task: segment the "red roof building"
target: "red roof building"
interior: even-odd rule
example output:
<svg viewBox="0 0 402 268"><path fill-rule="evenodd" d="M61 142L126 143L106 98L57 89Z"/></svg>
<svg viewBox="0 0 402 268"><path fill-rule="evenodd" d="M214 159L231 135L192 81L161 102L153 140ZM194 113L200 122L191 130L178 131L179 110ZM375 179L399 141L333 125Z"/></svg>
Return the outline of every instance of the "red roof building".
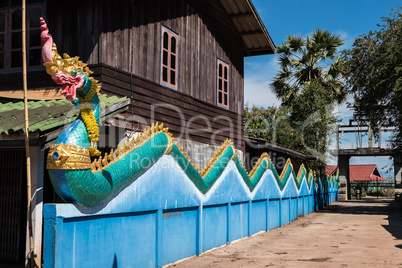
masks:
<svg viewBox="0 0 402 268"><path fill-rule="evenodd" d="M379 169L378 169L377 165L373 164L366 164L364 165L350 165L349 168L349 177L351 182L355 181L356 182L386 182L388 181L384 178L382 176ZM327 165L326 168L326 174L329 175L333 174L337 171L338 167L339 166L333 165Z"/></svg>
<svg viewBox="0 0 402 268"><path fill-rule="evenodd" d="M327 165L326 168L326 175L334 175L338 169L338 166L336 165Z"/></svg>

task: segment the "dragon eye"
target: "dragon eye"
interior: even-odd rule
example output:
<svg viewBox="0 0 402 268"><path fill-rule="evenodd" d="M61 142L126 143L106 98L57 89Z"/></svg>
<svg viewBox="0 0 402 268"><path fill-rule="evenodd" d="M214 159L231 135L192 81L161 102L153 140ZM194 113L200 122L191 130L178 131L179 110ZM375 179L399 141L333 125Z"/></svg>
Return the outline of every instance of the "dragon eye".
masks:
<svg viewBox="0 0 402 268"><path fill-rule="evenodd" d="M74 68L71 72L71 75L74 76L78 73L77 72Z"/></svg>
<svg viewBox="0 0 402 268"><path fill-rule="evenodd" d="M52 156L53 156L54 159L58 159L59 155L59 153L58 152L54 152Z"/></svg>

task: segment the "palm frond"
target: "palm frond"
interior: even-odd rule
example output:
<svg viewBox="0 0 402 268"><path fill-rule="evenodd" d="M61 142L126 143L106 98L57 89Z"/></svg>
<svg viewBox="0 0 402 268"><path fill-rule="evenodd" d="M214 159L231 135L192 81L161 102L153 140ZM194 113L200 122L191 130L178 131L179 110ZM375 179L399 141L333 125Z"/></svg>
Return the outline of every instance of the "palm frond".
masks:
<svg viewBox="0 0 402 268"><path fill-rule="evenodd" d="M326 30L316 29L311 35L304 38L300 36L293 36L289 35L283 43L277 47L277 53L282 54L278 57L281 67L281 69L270 86L272 90L281 101L288 104L300 94L300 89L314 81L328 88L331 96L338 100L342 99L346 94L345 88L341 81L342 75L341 65L336 57L338 47L344 44L339 35L330 33ZM327 59L333 60L333 63L327 68L328 64Z"/></svg>
<svg viewBox="0 0 402 268"><path fill-rule="evenodd" d="M305 44L305 40L300 36L293 36L289 35L287 38L286 43L289 48L290 48L292 52L301 52L303 47Z"/></svg>
<svg viewBox="0 0 402 268"><path fill-rule="evenodd" d="M282 53L287 56L290 56L291 54L290 48L284 44L283 43L281 44L278 46L277 45L276 53L280 54L281 53Z"/></svg>

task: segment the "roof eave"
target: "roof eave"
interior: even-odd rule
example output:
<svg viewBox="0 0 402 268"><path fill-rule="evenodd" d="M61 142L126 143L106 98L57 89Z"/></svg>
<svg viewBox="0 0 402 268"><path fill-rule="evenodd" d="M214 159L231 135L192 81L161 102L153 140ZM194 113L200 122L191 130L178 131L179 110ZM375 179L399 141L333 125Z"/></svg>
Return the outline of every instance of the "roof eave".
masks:
<svg viewBox="0 0 402 268"><path fill-rule="evenodd" d="M245 46L244 56L255 56L275 53L275 45L251 0L220 0L220 1L241 36Z"/></svg>
<svg viewBox="0 0 402 268"><path fill-rule="evenodd" d="M275 53L276 48L274 43L267 30L254 5L251 0L245 0L248 4L251 9L258 24L259 24L262 31L269 44L270 48L269 53L265 53L267 54L271 54ZM255 54L258 55L262 55L260 54Z"/></svg>

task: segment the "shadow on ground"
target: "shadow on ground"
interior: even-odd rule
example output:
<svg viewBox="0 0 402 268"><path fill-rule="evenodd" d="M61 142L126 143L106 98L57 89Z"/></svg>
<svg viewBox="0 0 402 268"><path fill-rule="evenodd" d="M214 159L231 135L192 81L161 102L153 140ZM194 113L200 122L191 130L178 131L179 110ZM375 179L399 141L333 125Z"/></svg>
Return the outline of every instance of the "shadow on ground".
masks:
<svg viewBox="0 0 402 268"><path fill-rule="evenodd" d="M388 220L388 225L382 225L389 233L397 239L402 239L402 202L391 199L371 198L363 198L362 200L358 200L340 201L320 211L322 213L328 213L362 215L384 215L386 220ZM402 243L395 246L402 249Z"/></svg>

